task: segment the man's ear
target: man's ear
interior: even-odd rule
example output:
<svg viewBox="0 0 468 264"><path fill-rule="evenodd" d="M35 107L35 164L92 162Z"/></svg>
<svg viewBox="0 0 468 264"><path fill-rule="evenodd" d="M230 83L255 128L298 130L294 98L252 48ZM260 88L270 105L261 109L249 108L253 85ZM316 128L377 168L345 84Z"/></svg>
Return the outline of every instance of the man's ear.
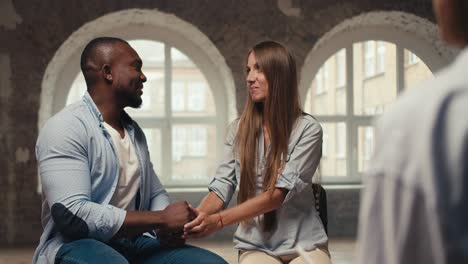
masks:
<svg viewBox="0 0 468 264"><path fill-rule="evenodd" d="M104 64L102 68L102 71L103 77L106 81L111 82L112 82L113 78L112 76L112 72L111 68L109 64Z"/></svg>

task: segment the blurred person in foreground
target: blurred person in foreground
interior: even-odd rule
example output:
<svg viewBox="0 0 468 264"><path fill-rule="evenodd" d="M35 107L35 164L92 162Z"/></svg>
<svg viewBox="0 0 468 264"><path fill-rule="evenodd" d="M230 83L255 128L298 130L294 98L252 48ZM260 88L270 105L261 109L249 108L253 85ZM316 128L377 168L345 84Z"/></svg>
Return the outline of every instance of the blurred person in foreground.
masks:
<svg viewBox="0 0 468 264"><path fill-rule="evenodd" d="M421 88L407 91L377 123L377 144L367 177L362 199L359 230L359 263L385 264L390 263L408 264L419 263L468 263L468 73L468 0L434 0L433 4L442 38L449 44L462 49L455 62L435 75L436 77L422 84Z"/></svg>

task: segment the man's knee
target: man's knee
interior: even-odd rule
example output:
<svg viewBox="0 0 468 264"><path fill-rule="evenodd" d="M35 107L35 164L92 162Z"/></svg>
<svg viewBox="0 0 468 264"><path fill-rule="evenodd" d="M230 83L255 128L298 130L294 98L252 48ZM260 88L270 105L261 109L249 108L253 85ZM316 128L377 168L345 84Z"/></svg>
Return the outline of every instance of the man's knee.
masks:
<svg viewBox="0 0 468 264"><path fill-rule="evenodd" d="M191 259L191 264L227 264L227 263L223 258L216 254L208 250L192 246L187 246L186 248L188 256L193 256L189 258Z"/></svg>
<svg viewBox="0 0 468 264"><path fill-rule="evenodd" d="M178 248L165 248L158 251L141 263L149 264L170 263L185 264L183 263L198 264L228 264L224 259L212 252L204 249L188 245Z"/></svg>
<svg viewBox="0 0 468 264"><path fill-rule="evenodd" d="M67 243L66 243L60 248L57 254L55 262L56 264L77 263L108 263L129 264L126 258L114 249L108 245L104 243L94 239L81 239Z"/></svg>

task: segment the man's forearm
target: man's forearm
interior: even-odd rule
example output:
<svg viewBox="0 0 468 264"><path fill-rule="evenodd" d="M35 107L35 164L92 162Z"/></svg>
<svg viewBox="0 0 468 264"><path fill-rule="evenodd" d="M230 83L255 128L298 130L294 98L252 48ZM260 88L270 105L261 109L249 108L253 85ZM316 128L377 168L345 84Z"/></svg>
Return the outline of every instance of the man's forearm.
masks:
<svg viewBox="0 0 468 264"><path fill-rule="evenodd" d="M124 222L115 237L125 237L138 235L148 231L151 231L157 229L164 229L171 232L182 230L185 223L191 221L194 217L193 213L186 201L169 204L163 211L127 211L127 213Z"/></svg>
<svg viewBox="0 0 468 264"><path fill-rule="evenodd" d="M119 230L113 238L126 237L130 237L134 236L157 229L161 229L167 226L163 211L128 211L125 218L124 222Z"/></svg>

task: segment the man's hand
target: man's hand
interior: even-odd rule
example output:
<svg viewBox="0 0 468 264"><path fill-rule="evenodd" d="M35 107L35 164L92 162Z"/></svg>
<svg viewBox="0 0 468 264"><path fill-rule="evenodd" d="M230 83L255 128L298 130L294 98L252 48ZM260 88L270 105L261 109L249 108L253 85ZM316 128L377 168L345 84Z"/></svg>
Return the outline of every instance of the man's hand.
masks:
<svg viewBox="0 0 468 264"><path fill-rule="evenodd" d="M168 206L163 210L165 226L163 229L172 232L176 232L181 231L186 223L189 222L195 218L194 212L186 201L182 201L184 202L179 202L173 203Z"/></svg>

